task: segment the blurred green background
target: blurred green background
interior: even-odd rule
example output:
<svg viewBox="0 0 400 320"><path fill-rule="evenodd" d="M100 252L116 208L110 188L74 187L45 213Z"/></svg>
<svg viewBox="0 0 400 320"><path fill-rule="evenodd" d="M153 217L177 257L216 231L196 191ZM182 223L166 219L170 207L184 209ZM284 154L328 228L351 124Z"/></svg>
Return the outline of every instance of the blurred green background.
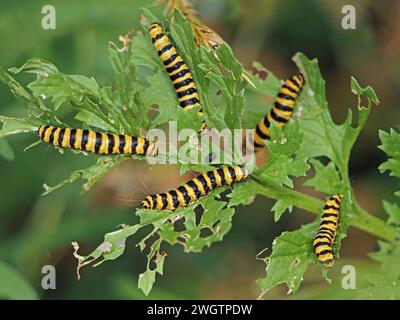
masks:
<svg viewBox="0 0 400 320"><path fill-rule="evenodd" d="M67 177L70 171L84 167L95 159L67 152L63 155L43 144L26 152L24 148L38 139L32 135L19 135L0 142L6 156L0 159L0 289L0 298L78 299L144 299L144 295L137 288L137 275L145 270L145 259L134 245L141 235L128 239L126 253L119 259L96 268L83 269L81 281L76 280L75 269L76 263L70 242L79 241L82 254L89 252L102 241L104 233L112 231L121 223L134 224L137 220L130 200L143 198L141 179L150 190L167 189L180 181L177 169L172 167L148 169L145 165L130 161L112 171L88 194L81 195L79 183L69 185L46 197L40 197L43 183L54 184ZM353 1L357 12L357 30L343 30L341 26L341 8L347 1L245 0L198 0L196 6L205 21L230 44L238 58L250 69L252 60L260 61L282 79L296 71L290 57L299 50L312 58L317 57L327 84L327 97L335 120L343 121L347 108L356 106L356 97L350 93L350 76L354 75L363 86L372 85L381 99L381 105L373 110L368 123L353 151L350 171L356 193L363 207L383 218L381 199L391 197L395 181L378 173L377 166L386 159L378 148L378 129L399 128L397 105L400 93L400 23L400 1ZM127 33L128 28L139 29L140 6L153 6L146 0L77 1L2 0L0 4L0 66L5 69L21 65L33 55L54 62L63 73L94 76L101 85L113 83L113 73L108 58L107 41L118 42L118 36ZM163 247L168 253L163 277L157 276L157 282L149 298L236 299L254 299L260 294L255 280L265 275L265 265L254 257L265 248L271 248L272 240L284 230L292 230L314 218L311 214L296 209L275 224L270 210L274 201L258 198L252 205L238 209L234 217L232 229L223 242L217 243L200 254L184 254L180 247ZM331 287L320 275L319 266L311 266L295 298L356 298L355 292L340 288L340 265L353 264L358 270L357 285L360 289L366 283L362 273L378 268L365 255L376 249L376 239L351 228L342 246L341 257L333 271ZM4 85L0 85L0 113L8 116L24 115L24 109ZM57 29L45 31L41 27L41 8L48 3L54 5L57 13ZM41 289L42 267L47 264L55 265L57 274L57 290ZM271 291L264 298L293 298L286 295L287 289L282 286ZM33 78L22 76L22 83ZM301 180L296 184L301 189Z"/></svg>

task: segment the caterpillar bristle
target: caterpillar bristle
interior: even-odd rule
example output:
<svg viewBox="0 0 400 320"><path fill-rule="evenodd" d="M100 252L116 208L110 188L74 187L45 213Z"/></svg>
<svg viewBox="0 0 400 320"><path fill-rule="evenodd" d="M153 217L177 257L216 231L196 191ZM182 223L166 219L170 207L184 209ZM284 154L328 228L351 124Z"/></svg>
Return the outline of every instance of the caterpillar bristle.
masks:
<svg viewBox="0 0 400 320"><path fill-rule="evenodd" d="M268 114L263 118L259 122L254 130L254 147L256 151L265 146L264 140L270 140L270 126L271 122L275 122L279 126L285 126L292 116L294 107L296 100L302 89L305 83L304 75L299 74L293 76L285 81L276 97L272 108Z"/></svg>
<svg viewBox="0 0 400 320"><path fill-rule="evenodd" d="M79 150L87 152L105 155L116 154L149 155L157 156L158 150L154 142L146 140L145 138L138 136L123 135L99 132L81 129L63 128L46 125L44 126L40 126L37 131L40 139L45 142L57 147Z"/></svg>
<svg viewBox="0 0 400 320"><path fill-rule="evenodd" d="M199 175L177 188L167 192L148 196L142 201L141 206L142 209L162 210L169 210L173 211L180 207L185 207L205 196L210 192L221 186L227 185L231 185L237 182L246 180L249 174L246 168L238 166L225 166Z"/></svg>
<svg viewBox="0 0 400 320"><path fill-rule="evenodd" d="M176 48L165 33L162 27L159 23L152 23L149 28L149 32L154 46L174 86L180 107L184 110L188 110L197 107L199 108L198 115L203 119L203 111L201 107L200 100L196 85L191 72L190 71L182 56L177 52ZM203 121L200 130L200 132L205 129L206 125L205 121Z"/></svg>
<svg viewBox="0 0 400 320"><path fill-rule="evenodd" d="M339 224L340 212L340 203L344 196L341 194L337 194L332 196L327 200L323 209L323 213L321 217L321 221L318 233L314 236L313 246L314 252L317 256L319 262L328 268L332 267L334 262L333 246L335 241Z"/></svg>

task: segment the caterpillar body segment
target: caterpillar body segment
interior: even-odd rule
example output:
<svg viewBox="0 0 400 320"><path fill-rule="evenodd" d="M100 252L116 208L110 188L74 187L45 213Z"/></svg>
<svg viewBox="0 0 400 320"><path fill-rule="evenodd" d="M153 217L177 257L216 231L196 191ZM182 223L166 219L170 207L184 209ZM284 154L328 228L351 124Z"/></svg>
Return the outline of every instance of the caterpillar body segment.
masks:
<svg viewBox="0 0 400 320"><path fill-rule="evenodd" d="M86 152L106 155L115 154L150 155L157 155L158 151L155 143L138 136L121 135L108 133L98 132L89 130L55 127L53 126L48 125L44 126L40 126L37 131L39 138L45 142L61 148L65 148L85 151Z"/></svg>
<svg viewBox="0 0 400 320"><path fill-rule="evenodd" d="M225 166L199 175L177 188L164 193L147 196L141 203L141 208L145 209L160 210L169 210L173 211L180 207L185 207L205 196L210 192L221 186L227 185L231 185L237 182L246 180L249 175L248 169L238 166Z"/></svg>
<svg viewBox="0 0 400 320"><path fill-rule="evenodd" d="M150 35L154 46L159 56L162 61L175 89L180 107L184 110L188 110L198 106L199 110L198 113L199 117L203 117L203 111L201 107L200 100L196 85L191 72L190 71L182 56L177 52L176 48L165 33L162 27L159 23L152 23L149 28ZM204 121L203 122L200 131L204 129L206 125Z"/></svg>
<svg viewBox="0 0 400 320"><path fill-rule="evenodd" d="M280 126L285 126L292 116L294 107L296 100L302 89L305 83L305 80L302 74L293 76L285 81L276 97L272 108L268 114L263 118L260 121L254 130L254 148L257 150L265 146L264 140L270 140L270 126L271 122L274 122Z"/></svg>
<svg viewBox="0 0 400 320"><path fill-rule="evenodd" d="M334 260L333 247L335 240L339 224L340 212L340 203L343 198L343 194L337 194L332 196L327 200L323 209L320 226L318 232L314 238L313 244L313 248L316 255L320 263L329 268L333 266Z"/></svg>

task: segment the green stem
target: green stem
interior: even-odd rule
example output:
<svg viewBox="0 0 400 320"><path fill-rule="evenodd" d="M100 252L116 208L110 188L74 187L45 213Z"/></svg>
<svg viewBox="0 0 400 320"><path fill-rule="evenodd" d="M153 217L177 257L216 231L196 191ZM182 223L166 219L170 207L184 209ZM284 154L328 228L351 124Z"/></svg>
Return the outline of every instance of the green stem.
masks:
<svg viewBox="0 0 400 320"><path fill-rule="evenodd" d="M384 221L374 216L362 208L357 204L355 206L355 214L351 216L349 220L351 225L359 229L386 240L391 241L395 241L399 234L397 228L384 222Z"/></svg>
<svg viewBox="0 0 400 320"><path fill-rule="evenodd" d="M308 195L302 193L292 189L274 184L263 179L257 182L259 187L258 193L267 197L272 198L277 200L283 198L290 200L293 205L298 208L318 214L323 206L323 201Z"/></svg>
<svg viewBox="0 0 400 320"><path fill-rule="evenodd" d="M289 188L277 185L269 182L264 179L260 180L257 176L258 193L267 197L278 200L282 198L290 199L294 206L299 208L316 214L320 214L322 210L323 204L321 200ZM363 209L357 204L355 204L353 213L348 213L349 219L349 224L361 230L388 241L394 241L398 234L398 230L394 227L385 223L384 221L374 216Z"/></svg>

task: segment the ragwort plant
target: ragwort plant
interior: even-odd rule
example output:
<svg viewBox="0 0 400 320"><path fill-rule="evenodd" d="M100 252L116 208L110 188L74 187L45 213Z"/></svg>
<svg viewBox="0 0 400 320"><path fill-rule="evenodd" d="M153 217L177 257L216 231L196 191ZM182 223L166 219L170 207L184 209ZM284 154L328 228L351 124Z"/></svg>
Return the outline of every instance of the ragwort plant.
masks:
<svg viewBox="0 0 400 320"><path fill-rule="evenodd" d="M147 295L151 290L158 274L162 275L166 255L163 249L164 242L173 245L180 244L186 252L199 252L224 238L231 228L236 206L249 205L258 195L276 200L272 212L276 221L296 207L316 214L315 221L292 231L285 231L273 241L272 254L262 259L266 264L266 277L256 280L261 290L261 297L272 288L285 283L290 293L297 290L309 265L319 265L312 248L312 239L317 231L323 204L322 198L338 192L344 194L341 210L341 220L334 251L338 258L342 241L346 236L348 228L352 226L379 238L380 252L371 254L371 258L381 263L381 272L368 277L371 285L360 293L372 297L400 297L399 281L400 273L400 247L397 241L400 220L400 210L398 204L384 200L383 206L388 215L387 222L379 219L362 208L355 197L349 176L349 160L352 149L371 112L380 101L371 87L362 88L353 76L350 82L351 91L356 97L356 107L348 110L344 123L337 124L332 120L325 94L325 84L316 59L310 60L302 53L297 53L292 59L306 79L306 84L296 106L296 115L284 129L272 126L272 140L266 142L269 156L266 164L252 172L252 179L234 186L228 198L220 196L227 188L217 189L197 203L173 212L136 209L138 224L126 225L104 236L104 241L92 252L85 256L78 255L78 244L74 243L75 255L79 261L78 270L86 264L98 265L106 261L116 259L124 253L126 239L146 227L151 231L137 244L147 258L147 265L138 282L139 288ZM148 130L177 119L180 128L198 129L200 122L196 110L182 111L178 105L174 90L151 41L144 23L142 32L131 32L124 39L122 48L109 42L109 59L115 73L115 80L112 86L100 86L94 78L63 73L54 64L39 58L32 58L19 68L0 69L0 79L26 108L27 116L23 118L13 118L1 115L1 153L5 154L10 147L5 139L7 136L33 132L39 125L50 124L68 127L68 122L59 118L59 107L70 108L82 127L130 135L139 134L139 128ZM247 71L235 57L228 44L224 43L216 48L196 45L191 23L177 9L168 17L156 17L145 8L143 12L146 22L162 22L190 69L196 81L208 127L218 129L254 128L260 118L266 114L281 85L281 80L256 61L252 67L258 72ZM93 154L94 163L89 167L76 170L66 179L53 187L45 186L45 196L68 184L80 180L84 192L90 190L105 174L131 157L123 155L101 157ZM400 177L400 133L393 130L379 133L382 143L380 147L390 158L378 168L382 173L386 171L396 178ZM321 194L316 198L294 189L295 178L307 176L310 171L312 175L302 184ZM179 164L182 174L189 170L203 172L211 168L207 165ZM31 73L35 78L25 87L13 78L23 73ZM272 102L265 105L253 97L260 95L270 97ZM200 221L196 221L195 210L199 205L203 211ZM184 230L176 231L173 224L183 222ZM260 78L261 72L267 72L267 79ZM326 270L321 266L322 276L327 277ZM209 231L207 236L201 235L204 228ZM144 158L133 157L136 161ZM357 115L354 122L353 113Z"/></svg>

